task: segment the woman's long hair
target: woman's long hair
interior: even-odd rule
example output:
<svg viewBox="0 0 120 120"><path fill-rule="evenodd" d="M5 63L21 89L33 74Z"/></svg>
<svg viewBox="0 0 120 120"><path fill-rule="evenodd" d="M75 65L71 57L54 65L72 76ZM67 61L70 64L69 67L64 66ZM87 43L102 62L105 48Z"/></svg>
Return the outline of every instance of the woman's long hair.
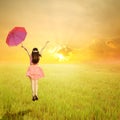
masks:
<svg viewBox="0 0 120 120"><path fill-rule="evenodd" d="M33 64L37 64L39 62L41 55L38 50L37 48L33 48L32 53L32 62Z"/></svg>

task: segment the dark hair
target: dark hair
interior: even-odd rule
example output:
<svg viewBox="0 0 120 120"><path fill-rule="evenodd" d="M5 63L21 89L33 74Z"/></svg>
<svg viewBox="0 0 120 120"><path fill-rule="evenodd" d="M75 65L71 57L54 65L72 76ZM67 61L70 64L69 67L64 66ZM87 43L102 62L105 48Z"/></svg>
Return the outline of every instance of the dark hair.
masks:
<svg viewBox="0 0 120 120"><path fill-rule="evenodd" d="M33 64L37 64L39 62L41 55L38 50L37 48L33 48L32 53L32 62Z"/></svg>

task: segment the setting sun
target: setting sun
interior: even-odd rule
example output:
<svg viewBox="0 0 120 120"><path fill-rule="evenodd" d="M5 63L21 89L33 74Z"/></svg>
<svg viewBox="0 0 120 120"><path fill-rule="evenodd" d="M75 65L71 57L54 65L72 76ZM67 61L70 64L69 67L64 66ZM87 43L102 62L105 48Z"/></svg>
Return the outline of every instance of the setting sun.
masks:
<svg viewBox="0 0 120 120"><path fill-rule="evenodd" d="M55 55L56 59L57 57L59 61L66 61L67 60L64 55L57 53Z"/></svg>

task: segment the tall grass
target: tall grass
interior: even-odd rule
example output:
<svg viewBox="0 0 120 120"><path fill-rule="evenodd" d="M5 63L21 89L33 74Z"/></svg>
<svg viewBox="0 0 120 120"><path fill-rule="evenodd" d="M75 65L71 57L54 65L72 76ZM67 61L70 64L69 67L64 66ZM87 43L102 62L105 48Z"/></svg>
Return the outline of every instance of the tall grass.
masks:
<svg viewBox="0 0 120 120"><path fill-rule="evenodd" d="M0 67L0 120L119 120L120 118L120 66L110 65L109 66L105 65L97 65L71 64L46 64L41 66L45 73L45 78L39 79L39 100L34 102L32 101L31 86L29 79L26 76L27 65L22 65L24 64L19 65L15 64L16 65L1 64Z"/></svg>

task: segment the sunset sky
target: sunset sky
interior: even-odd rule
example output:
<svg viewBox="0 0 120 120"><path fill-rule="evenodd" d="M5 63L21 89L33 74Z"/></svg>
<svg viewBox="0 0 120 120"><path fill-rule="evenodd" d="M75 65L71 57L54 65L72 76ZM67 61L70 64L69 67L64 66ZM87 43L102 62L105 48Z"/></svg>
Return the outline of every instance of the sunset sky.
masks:
<svg viewBox="0 0 120 120"><path fill-rule="evenodd" d="M43 53L43 58L41 62L46 63L62 62L64 61L68 62L79 63L80 61L95 60L106 58L113 59L120 59L120 22L119 24L120 18L120 0L19 0L21 1L13 0L0 0L0 48L1 52L0 61L20 61L18 62L28 61L27 56L23 49L20 46L12 47L7 46L5 42L8 33L13 27L18 26L25 27L27 31L27 36L23 44L31 51L33 47L37 47L40 49L48 39L50 42L47 47Z"/></svg>

